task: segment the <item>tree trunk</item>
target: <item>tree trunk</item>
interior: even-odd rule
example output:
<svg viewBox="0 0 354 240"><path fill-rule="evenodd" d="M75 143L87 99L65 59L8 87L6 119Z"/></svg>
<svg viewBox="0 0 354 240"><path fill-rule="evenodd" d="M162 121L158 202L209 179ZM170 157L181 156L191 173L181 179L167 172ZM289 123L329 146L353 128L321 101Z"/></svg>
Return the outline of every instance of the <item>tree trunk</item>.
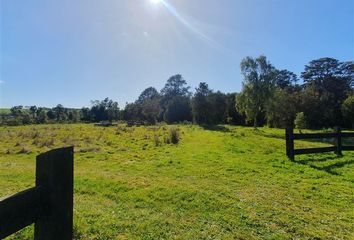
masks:
<svg viewBox="0 0 354 240"><path fill-rule="evenodd" d="M257 118L258 114L256 113L254 117L254 129L257 129Z"/></svg>

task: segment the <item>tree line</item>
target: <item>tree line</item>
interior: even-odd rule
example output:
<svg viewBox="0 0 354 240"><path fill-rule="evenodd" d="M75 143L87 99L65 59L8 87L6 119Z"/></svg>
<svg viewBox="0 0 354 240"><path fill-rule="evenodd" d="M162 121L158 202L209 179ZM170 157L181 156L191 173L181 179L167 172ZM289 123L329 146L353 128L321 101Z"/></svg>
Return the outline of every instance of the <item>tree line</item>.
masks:
<svg viewBox="0 0 354 240"><path fill-rule="evenodd" d="M224 93L210 89L207 83L201 82L193 93L184 78L179 74L170 77L163 88L159 91L153 87L146 88L134 102L126 104L124 109L119 108L118 103L108 98L101 100L91 101L91 108L74 109L66 108L59 104L53 108L14 106L6 113L0 113L0 125L14 125L56 123L97 122L106 121L110 122L122 120L132 125L153 124L160 122L172 123L191 122L202 125L225 124L245 125L278 127L282 128L286 127L313 128L325 128L337 125L350 128L354 126L354 65L353 61L343 62L333 58L319 58L308 63L299 77L291 71L276 69L263 55L255 58L249 57L243 59L240 66L243 77L242 90L238 93Z"/></svg>

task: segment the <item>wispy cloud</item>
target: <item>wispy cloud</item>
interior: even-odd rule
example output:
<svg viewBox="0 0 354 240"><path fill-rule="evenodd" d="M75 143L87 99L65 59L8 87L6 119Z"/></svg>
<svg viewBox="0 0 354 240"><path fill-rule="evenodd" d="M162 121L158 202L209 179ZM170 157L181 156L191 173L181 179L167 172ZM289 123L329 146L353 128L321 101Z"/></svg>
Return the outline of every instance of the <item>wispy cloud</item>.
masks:
<svg viewBox="0 0 354 240"><path fill-rule="evenodd" d="M0 79L0 84L4 84L6 82L1 80Z"/></svg>

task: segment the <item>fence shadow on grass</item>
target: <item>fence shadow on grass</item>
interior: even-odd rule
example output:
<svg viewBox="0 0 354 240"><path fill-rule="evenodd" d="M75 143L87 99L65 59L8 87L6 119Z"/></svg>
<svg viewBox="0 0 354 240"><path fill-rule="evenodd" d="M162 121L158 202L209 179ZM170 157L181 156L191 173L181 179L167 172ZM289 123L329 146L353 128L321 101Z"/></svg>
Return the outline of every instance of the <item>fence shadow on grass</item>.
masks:
<svg viewBox="0 0 354 240"><path fill-rule="evenodd" d="M336 171L335 170L346 166L354 164L354 160L352 158L351 160L339 161L344 158L341 156L326 156L326 157L314 159L309 159L297 161L294 162L296 163L308 166L312 168L320 171L324 171L332 175L342 175ZM329 165L323 166L319 166L315 165L316 161L318 163L324 163L332 160L339 160Z"/></svg>

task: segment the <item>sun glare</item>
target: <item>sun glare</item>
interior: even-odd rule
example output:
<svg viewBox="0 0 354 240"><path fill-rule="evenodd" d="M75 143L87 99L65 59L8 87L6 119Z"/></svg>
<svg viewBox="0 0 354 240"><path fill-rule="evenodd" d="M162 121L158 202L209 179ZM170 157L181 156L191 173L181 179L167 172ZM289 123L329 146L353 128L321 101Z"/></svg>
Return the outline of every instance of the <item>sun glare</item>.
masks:
<svg viewBox="0 0 354 240"><path fill-rule="evenodd" d="M157 4L163 2L161 1L163 0L149 0L152 2L150 3Z"/></svg>

